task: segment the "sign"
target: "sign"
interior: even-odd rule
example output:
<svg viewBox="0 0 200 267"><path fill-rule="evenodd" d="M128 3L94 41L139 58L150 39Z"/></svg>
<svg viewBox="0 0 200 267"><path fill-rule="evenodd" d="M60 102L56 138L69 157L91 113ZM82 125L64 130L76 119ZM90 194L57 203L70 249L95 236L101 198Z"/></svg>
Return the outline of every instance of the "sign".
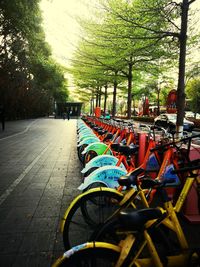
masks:
<svg viewBox="0 0 200 267"><path fill-rule="evenodd" d="M177 111L176 100L177 102L177 91L175 90L171 90L168 95L167 100L167 113L176 113Z"/></svg>

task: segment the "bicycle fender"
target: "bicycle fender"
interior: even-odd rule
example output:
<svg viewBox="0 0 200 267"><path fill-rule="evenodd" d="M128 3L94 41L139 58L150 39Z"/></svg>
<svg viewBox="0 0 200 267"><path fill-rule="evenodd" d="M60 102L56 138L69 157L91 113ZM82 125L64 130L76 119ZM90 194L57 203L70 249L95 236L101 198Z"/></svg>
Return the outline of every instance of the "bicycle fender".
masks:
<svg viewBox="0 0 200 267"><path fill-rule="evenodd" d="M119 253L120 255L121 247L119 246L108 243L95 241L96 242L89 242L85 243L75 246L68 250L64 252L62 256L57 259L53 264L52 267L57 267L63 265L64 260L69 258L78 252L82 250L86 250L92 248L102 248L106 249L111 252L114 251Z"/></svg>
<svg viewBox="0 0 200 267"><path fill-rule="evenodd" d="M78 126L78 131L81 131L85 129L88 129L89 127L85 125L82 125Z"/></svg>
<svg viewBox="0 0 200 267"><path fill-rule="evenodd" d="M90 136L92 137L88 137L84 139L79 143L78 143L77 147L79 147L85 144L90 144L98 141L99 139L96 137Z"/></svg>
<svg viewBox="0 0 200 267"><path fill-rule="evenodd" d="M97 182L100 182L104 184L108 187L112 188L116 188L119 186L118 181L119 177L123 176L123 175L127 174L127 171L122 169L122 168L115 166L104 166L100 168L99 168L93 172L88 176L84 179L84 181L78 188L79 190L83 190L87 188L90 185Z"/></svg>
<svg viewBox="0 0 200 267"><path fill-rule="evenodd" d="M116 166L116 165L118 161L118 160L115 156L111 155L99 155L95 157L86 164L85 168L82 169L81 173L85 173L90 169L94 167L99 167L112 165L110 166ZM119 167L123 168L125 171L126 169L123 163L121 163Z"/></svg>
<svg viewBox="0 0 200 267"><path fill-rule="evenodd" d="M85 128L81 128L79 129L79 133L89 132L93 132L91 128L87 127L83 127Z"/></svg>
<svg viewBox="0 0 200 267"><path fill-rule="evenodd" d="M90 130L89 129L85 129L85 130L79 132L78 135L79 137L83 137L84 136L88 137L88 135L92 135L95 136L95 134Z"/></svg>
<svg viewBox="0 0 200 267"><path fill-rule="evenodd" d="M96 142L94 143L93 143L87 146L82 153L83 155L87 153L86 152L90 151L91 150L96 152L98 156L99 155L102 155L104 153L108 146L105 144L100 142ZM108 151L105 153L108 154L112 155L112 152L109 148Z"/></svg>
<svg viewBox="0 0 200 267"><path fill-rule="evenodd" d="M90 138L94 137L93 138L97 137L93 134L88 133L90 134L86 135L84 135L79 137L77 141L79 143L89 137L92 137ZM99 142L100 142L100 141L99 140Z"/></svg>

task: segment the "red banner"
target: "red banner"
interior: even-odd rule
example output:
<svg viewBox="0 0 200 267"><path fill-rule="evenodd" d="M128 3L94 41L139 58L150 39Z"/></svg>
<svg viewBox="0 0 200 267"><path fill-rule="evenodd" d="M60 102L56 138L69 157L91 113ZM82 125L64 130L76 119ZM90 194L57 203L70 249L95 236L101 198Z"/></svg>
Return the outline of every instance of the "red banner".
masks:
<svg viewBox="0 0 200 267"><path fill-rule="evenodd" d="M167 100L167 113L176 113L177 111L176 103L177 99L177 91L175 90L171 90L168 95Z"/></svg>

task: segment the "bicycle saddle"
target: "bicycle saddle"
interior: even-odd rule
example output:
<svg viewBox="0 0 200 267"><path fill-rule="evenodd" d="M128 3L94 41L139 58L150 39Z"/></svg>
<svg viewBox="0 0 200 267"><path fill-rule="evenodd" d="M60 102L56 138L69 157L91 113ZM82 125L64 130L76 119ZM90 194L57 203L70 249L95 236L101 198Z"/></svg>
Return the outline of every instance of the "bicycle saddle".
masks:
<svg viewBox="0 0 200 267"><path fill-rule="evenodd" d="M139 147L140 146L134 145L136 146L131 146L125 145L118 143L115 143L111 144L111 149L115 150L113 151L119 152L127 156L134 154L138 151Z"/></svg>
<svg viewBox="0 0 200 267"><path fill-rule="evenodd" d="M144 171L144 169L142 168L138 168L136 169L130 173L126 175L122 176L118 179L118 183L122 186L127 186L127 187L132 185L136 185L137 183L137 179L138 175L142 174Z"/></svg>
<svg viewBox="0 0 200 267"><path fill-rule="evenodd" d="M99 135L102 135L108 132L105 130L99 129L101 130L97 130L97 131Z"/></svg>
<svg viewBox="0 0 200 267"><path fill-rule="evenodd" d="M138 151L139 147L140 146L133 146L121 145L120 143L118 150L119 152L127 156L134 154Z"/></svg>
<svg viewBox="0 0 200 267"><path fill-rule="evenodd" d="M113 138L113 134L109 133L106 133L108 134L104 137L103 141L105 141Z"/></svg>
<svg viewBox="0 0 200 267"><path fill-rule="evenodd" d="M112 144L111 145L111 149L115 151L118 151L120 144L118 143L114 143Z"/></svg>
<svg viewBox="0 0 200 267"><path fill-rule="evenodd" d="M102 127L97 126L96 125L93 129L98 132L104 131Z"/></svg>
<svg viewBox="0 0 200 267"><path fill-rule="evenodd" d="M156 208L145 208L147 209L142 209L137 211L127 212L123 211L119 213L119 217L118 218L121 225L123 227L126 229L133 230L138 230L143 228L145 223L150 220L157 219L161 217L162 215L162 213L160 209Z"/></svg>
<svg viewBox="0 0 200 267"><path fill-rule="evenodd" d="M146 189L153 188L157 186L161 186L162 184L162 182L157 179L155 179L144 177L146 178L142 178L141 180L142 184L141 182L141 187L142 189Z"/></svg>

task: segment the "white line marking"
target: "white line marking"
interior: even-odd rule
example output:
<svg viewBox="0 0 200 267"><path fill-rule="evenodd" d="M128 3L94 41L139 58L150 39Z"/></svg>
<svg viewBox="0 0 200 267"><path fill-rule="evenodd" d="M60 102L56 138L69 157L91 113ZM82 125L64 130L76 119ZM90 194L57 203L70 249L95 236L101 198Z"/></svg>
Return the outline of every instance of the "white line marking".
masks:
<svg viewBox="0 0 200 267"><path fill-rule="evenodd" d="M31 122L29 126L27 126L27 128L21 132L16 133L2 138L0 138L0 141L11 138L12 137L14 137L27 132L30 128L36 121L36 120L32 122Z"/></svg>
<svg viewBox="0 0 200 267"><path fill-rule="evenodd" d="M31 164L27 166L27 167L18 177L9 187L0 197L0 206L12 192L16 187L28 173L30 171L40 158L47 150L49 146L49 145L48 143L47 147L45 147L41 153L33 160Z"/></svg>

